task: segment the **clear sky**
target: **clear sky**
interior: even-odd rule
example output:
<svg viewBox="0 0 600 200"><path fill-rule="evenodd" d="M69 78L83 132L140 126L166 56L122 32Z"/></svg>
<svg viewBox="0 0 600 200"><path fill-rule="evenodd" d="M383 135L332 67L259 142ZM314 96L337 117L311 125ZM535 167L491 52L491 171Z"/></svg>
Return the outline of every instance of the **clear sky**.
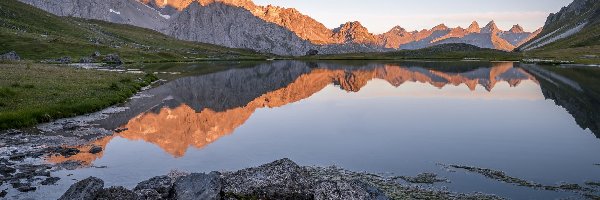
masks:
<svg viewBox="0 0 600 200"><path fill-rule="evenodd" d="M478 21L481 27L493 19L501 29L507 30L515 24L519 24L529 31L542 27L549 13L556 12L574 0L450 0L253 0L260 5L266 5L270 4L278 6L295 8L304 14L308 15L330 28L334 28L347 21L359 21L372 32L377 33L385 32L397 24L409 30L428 29L442 22L451 27L461 26L466 27L474 20Z"/></svg>

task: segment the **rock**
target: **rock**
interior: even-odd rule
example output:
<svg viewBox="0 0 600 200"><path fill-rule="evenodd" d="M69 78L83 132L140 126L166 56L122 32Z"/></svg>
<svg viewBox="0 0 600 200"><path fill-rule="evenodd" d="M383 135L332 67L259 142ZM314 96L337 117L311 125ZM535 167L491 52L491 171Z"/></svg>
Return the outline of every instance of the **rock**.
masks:
<svg viewBox="0 0 600 200"><path fill-rule="evenodd" d="M66 157L69 157L77 154L80 153L80 150L76 148L61 148L59 152L62 155Z"/></svg>
<svg viewBox="0 0 600 200"><path fill-rule="evenodd" d="M314 49L310 49L310 50L306 52L307 57L308 56L311 56L318 55L319 51Z"/></svg>
<svg viewBox="0 0 600 200"><path fill-rule="evenodd" d="M99 146L92 146L94 147L90 148L89 153L94 154L95 154L99 153L103 151L103 148Z"/></svg>
<svg viewBox="0 0 600 200"><path fill-rule="evenodd" d="M72 61L71 57L67 56L63 57L62 57L55 60L55 62L62 63L62 64L66 64L71 63L71 59Z"/></svg>
<svg viewBox="0 0 600 200"><path fill-rule="evenodd" d="M208 174L200 173L193 173L187 176L181 177L175 182L173 187L174 191L175 198L179 200L187 200L204 199L208 200L213 199L221 199L222 181L218 172L212 172Z"/></svg>
<svg viewBox="0 0 600 200"><path fill-rule="evenodd" d="M52 185L59 181L61 179L58 177L49 177L39 183L42 185Z"/></svg>
<svg viewBox="0 0 600 200"><path fill-rule="evenodd" d="M21 59L19 55L14 51L10 51L10 52L3 54L0 55L0 61L19 61Z"/></svg>
<svg viewBox="0 0 600 200"><path fill-rule="evenodd" d="M115 131L113 132L120 133L124 131L128 130L128 128L118 128L113 130Z"/></svg>
<svg viewBox="0 0 600 200"><path fill-rule="evenodd" d="M147 195L153 196L152 192L148 191L149 190L155 191L161 198L167 198L171 189L173 185L173 179L167 176L157 176L145 181L140 182L134 189L135 192L139 194L145 194L139 196L149 196Z"/></svg>
<svg viewBox="0 0 600 200"><path fill-rule="evenodd" d="M17 188L17 190L21 192L26 192L35 191L36 189L36 187L28 186L29 185L24 185Z"/></svg>
<svg viewBox="0 0 600 200"><path fill-rule="evenodd" d="M62 162L58 164L57 165L58 168L63 169L70 170L74 170L81 167L83 164L83 162L82 161L72 160L68 160L63 162Z"/></svg>
<svg viewBox="0 0 600 200"><path fill-rule="evenodd" d="M159 200L166 199L166 197L164 197L155 190L149 189L144 189L140 190L134 191L139 198L145 200Z"/></svg>
<svg viewBox="0 0 600 200"><path fill-rule="evenodd" d="M104 62L114 64L123 64L122 60L120 59L119 55L115 54L109 54L105 56L104 61Z"/></svg>
<svg viewBox="0 0 600 200"><path fill-rule="evenodd" d="M58 200L93 200L97 194L97 193L101 191L104 186L104 181L100 179L93 177L89 177L74 184L70 186L70 187Z"/></svg>
<svg viewBox="0 0 600 200"><path fill-rule="evenodd" d="M432 184L438 182L445 182L448 180L446 179L437 178L437 175L433 173L420 173L422 174L418 174L416 177L400 176L400 178L408 182L413 183L419 183Z"/></svg>
<svg viewBox="0 0 600 200"><path fill-rule="evenodd" d="M315 187L314 192L314 199L334 199L357 200L384 200L388 199L383 192L376 188L360 181L330 180L319 182Z"/></svg>
<svg viewBox="0 0 600 200"><path fill-rule="evenodd" d="M94 61L95 60L91 57L82 57L81 59L80 57L79 63L93 63Z"/></svg>
<svg viewBox="0 0 600 200"><path fill-rule="evenodd" d="M2 190L1 192L0 190L0 198L4 198L8 193L6 190Z"/></svg>
<svg viewBox="0 0 600 200"><path fill-rule="evenodd" d="M224 192L229 193L246 196L251 196L264 199L310 199L312 195L311 188L315 185L314 180L310 178L307 171L289 159L285 158L277 161L254 168L245 169L230 173L224 173Z"/></svg>
<svg viewBox="0 0 600 200"><path fill-rule="evenodd" d="M16 169L4 165L0 165L0 174L5 175L3 176L7 176L8 175L16 172Z"/></svg>
<svg viewBox="0 0 600 200"><path fill-rule="evenodd" d="M102 54L98 51L95 51L95 52L91 54L92 59L93 58L100 57L101 55Z"/></svg>
<svg viewBox="0 0 600 200"><path fill-rule="evenodd" d="M96 195L95 199L98 200L134 200L139 199L137 194L132 191L120 186L117 187L112 187L105 189L101 189Z"/></svg>
<svg viewBox="0 0 600 200"><path fill-rule="evenodd" d="M12 155L8 158L11 160L19 161L24 159L26 156L26 154L21 153L17 153Z"/></svg>

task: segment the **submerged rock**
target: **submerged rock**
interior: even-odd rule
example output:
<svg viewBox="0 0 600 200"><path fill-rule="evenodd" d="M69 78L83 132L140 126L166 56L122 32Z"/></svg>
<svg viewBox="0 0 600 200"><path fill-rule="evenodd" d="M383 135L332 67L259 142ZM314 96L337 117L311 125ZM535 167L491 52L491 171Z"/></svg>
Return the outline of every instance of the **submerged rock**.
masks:
<svg viewBox="0 0 600 200"><path fill-rule="evenodd" d="M14 51L10 51L10 52L3 54L0 55L0 61L17 61L21 60L20 56Z"/></svg>
<svg viewBox="0 0 600 200"><path fill-rule="evenodd" d="M438 182L445 182L448 180L446 179L438 178L436 174L432 173L421 173L414 177L402 176L399 177L399 178L411 183L419 183L432 184Z"/></svg>
<svg viewBox="0 0 600 200"><path fill-rule="evenodd" d="M102 152L103 150L103 148L99 146L93 146L88 152L92 154L96 154Z"/></svg>
<svg viewBox="0 0 600 200"><path fill-rule="evenodd" d="M93 200L96 196L99 191L104 187L104 181L100 179L93 177L89 177L74 184L70 186L70 187L58 200Z"/></svg>

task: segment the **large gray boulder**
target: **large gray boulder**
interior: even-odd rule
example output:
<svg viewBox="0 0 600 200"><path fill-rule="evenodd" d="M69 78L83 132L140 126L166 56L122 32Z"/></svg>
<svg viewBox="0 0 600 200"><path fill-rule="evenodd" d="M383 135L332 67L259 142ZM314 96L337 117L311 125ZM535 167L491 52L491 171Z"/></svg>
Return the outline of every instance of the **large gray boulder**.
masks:
<svg viewBox="0 0 600 200"><path fill-rule="evenodd" d="M171 189L173 185L174 180L170 177L166 176L157 176L145 181L140 182L134 189L134 190L138 195L147 199L158 199L162 198L164 199L168 198Z"/></svg>
<svg viewBox="0 0 600 200"><path fill-rule="evenodd" d="M175 182L173 187L175 199L180 200L194 200L201 199L206 200L221 199L222 182L220 176L219 172L212 172L208 174L200 173L194 173L180 178Z"/></svg>
<svg viewBox="0 0 600 200"><path fill-rule="evenodd" d="M104 181L98 178L94 177L89 177L74 184L70 186L70 187L58 200L94 200L98 192L102 189L104 185Z"/></svg>

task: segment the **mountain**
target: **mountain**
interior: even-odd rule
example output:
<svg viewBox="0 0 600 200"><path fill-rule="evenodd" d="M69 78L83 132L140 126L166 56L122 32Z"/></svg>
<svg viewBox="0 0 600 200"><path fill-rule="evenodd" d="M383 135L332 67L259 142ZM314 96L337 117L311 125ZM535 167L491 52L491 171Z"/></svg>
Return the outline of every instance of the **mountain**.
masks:
<svg viewBox="0 0 600 200"><path fill-rule="evenodd" d="M458 43L470 44L478 47L502 50L507 51L512 51L517 46L525 42L538 32L525 32L521 26L515 25L510 31L503 31L498 28L494 21L490 21L487 25L480 29L478 23L474 22L466 29L459 27L453 28L449 28L443 24L433 27L432 29L409 33L413 35L411 40L403 40L408 43L401 44L397 47L401 49L420 49L441 44Z"/></svg>
<svg viewBox="0 0 600 200"><path fill-rule="evenodd" d="M252 51L228 48L211 44L183 41L149 29L128 25L112 23L96 20L57 16L16 0L1 0L0 5L0 54L11 51L16 51L23 59L38 61L68 57L77 63L80 59L92 61L101 61L105 55L117 53L124 62L155 62L168 60L187 61L214 59L263 59L269 56ZM59 1L45 1L59 12L68 12L58 5ZM67 5L77 7L77 4L68 1L64 1ZM130 4L121 4L125 7ZM95 52L101 53L99 57ZM143 5L140 9L146 8Z"/></svg>
<svg viewBox="0 0 600 200"><path fill-rule="evenodd" d="M558 12L549 15L543 28L539 35L528 42L519 47L519 50L524 51L528 51L538 49L561 49L588 46L595 46L600 45L600 1L596 0L575 0L569 5L563 8ZM589 52L592 54L595 52Z"/></svg>
<svg viewBox="0 0 600 200"><path fill-rule="evenodd" d="M419 49L445 43L465 43L484 48L490 48L510 51L532 37L532 33L524 32L518 24L509 31L501 31L493 22L482 28L475 22L468 28L450 28L442 24L427 30L409 32L398 26L383 34L373 34L358 22L347 22L334 29L329 29L319 22L295 9L272 6L258 6L251 0L92 0L20 0L57 15L78 17L127 24L152 29L179 39L208 43L235 48L245 48L267 53L298 56L306 54L311 50L317 50L321 54L332 54L362 52L379 52L397 49Z"/></svg>

